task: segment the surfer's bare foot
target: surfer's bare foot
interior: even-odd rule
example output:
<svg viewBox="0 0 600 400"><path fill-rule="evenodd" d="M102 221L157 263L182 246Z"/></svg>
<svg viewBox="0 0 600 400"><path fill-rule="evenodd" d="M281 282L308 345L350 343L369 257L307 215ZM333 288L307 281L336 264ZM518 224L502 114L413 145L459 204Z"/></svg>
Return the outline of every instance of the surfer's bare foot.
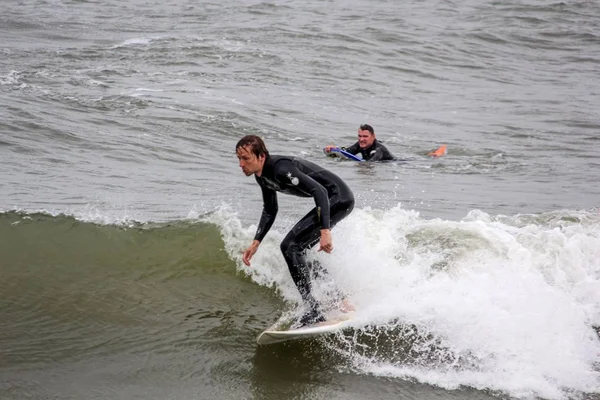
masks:
<svg viewBox="0 0 600 400"><path fill-rule="evenodd" d="M340 306L340 310L344 313L355 311L355 308L351 305L347 299L343 299Z"/></svg>

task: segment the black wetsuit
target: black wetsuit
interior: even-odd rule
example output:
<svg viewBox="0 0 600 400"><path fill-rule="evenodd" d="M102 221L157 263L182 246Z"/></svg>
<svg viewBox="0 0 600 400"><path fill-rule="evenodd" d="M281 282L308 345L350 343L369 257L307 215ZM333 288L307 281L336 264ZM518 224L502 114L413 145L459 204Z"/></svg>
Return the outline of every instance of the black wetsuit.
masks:
<svg viewBox="0 0 600 400"><path fill-rule="evenodd" d="M278 211L277 192L303 197L313 197L315 202L316 206L298 222L286 236L281 244L281 249L293 280L297 287L304 301L308 303L314 320L321 316L310 289L310 272L305 256L306 251L320 241L320 229L330 229L350 213L354 207L354 194L341 178L329 171L311 162L293 157L271 155L266 158L260 177L255 176L257 182L261 187L263 199L263 212L256 232L255 239L261 241L272 226ZM309 319L303 322L308 323L315 322Z"/></svg>
<svg viewBox="0 0 600 400"><path fill-rule="evenodd" d="M373 143L369 148L365 149L360 148L358 141L353 145L344 149L348 152L355 155L361 153L363 160L370 161L386 161L395 160L395 157L391 153L382 143L375 139Z"/></svg>

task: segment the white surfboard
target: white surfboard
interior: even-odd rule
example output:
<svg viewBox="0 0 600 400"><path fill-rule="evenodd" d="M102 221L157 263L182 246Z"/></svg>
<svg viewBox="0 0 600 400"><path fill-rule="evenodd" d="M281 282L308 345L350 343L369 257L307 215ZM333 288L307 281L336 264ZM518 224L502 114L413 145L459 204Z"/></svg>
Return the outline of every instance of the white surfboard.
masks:
<svg viewBox="0 0 600 400"><path fill-rule="evenodd" d="M257 338L257 343L260 345L267 345L292 340L304 339L324 334L335 332L349 326L352 319L353 313L346 313L316 324L290 330L277 330L276 328L277 324L261 333Z"/></svg>

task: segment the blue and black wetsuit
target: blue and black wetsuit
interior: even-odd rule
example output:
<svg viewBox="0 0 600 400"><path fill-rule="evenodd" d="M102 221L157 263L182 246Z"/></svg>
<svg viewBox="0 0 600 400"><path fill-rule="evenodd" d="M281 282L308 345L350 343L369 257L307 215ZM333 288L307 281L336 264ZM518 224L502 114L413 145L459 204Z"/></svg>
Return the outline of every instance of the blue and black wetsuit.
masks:
<svg viewBox="0 0 600 400"><path fill-rule="evenodd" d="M333 173L311 162L293 157L270 155L266 158L260 177L255 175L256 181L261 187L263 199L263 211L254 240L262 241L272 225L278 212L277 192L303 197L313 197L316 206L298 222L286 236L281 244L281 249L293 280L297 287L304 301L308 303L311 311L301 323L311 323L322 319L316 302L311 294L310 281L310 273L305 254L307 250L319 242L321 229L330 229L350 213L354 207L354 196L352 192L342 179Z"/></svg>
<svg viewBox="0 0 600 400"><path fill-rule="evenodd" d="M388 161L395 160L395 158L392 154L382 143L375 139L373 143L369 148L365 149L360 148L359 142L357 142L351 146L344 149L348 152L355 155L361 153L363 160L370 161Z"/></svg>

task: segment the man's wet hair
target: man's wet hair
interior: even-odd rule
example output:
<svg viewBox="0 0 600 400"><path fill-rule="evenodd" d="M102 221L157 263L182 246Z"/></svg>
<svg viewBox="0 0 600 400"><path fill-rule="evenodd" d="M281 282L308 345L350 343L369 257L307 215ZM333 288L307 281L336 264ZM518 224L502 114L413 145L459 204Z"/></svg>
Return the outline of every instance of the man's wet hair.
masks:
<svg viewBox="0 0 600 400"><path fill-rule="evenodd" d="M257 157L260 157L261 155L265 155L265 157L269 156L269 153L267 149L263 140L259 136L253 135L246 135L240 139L236 145L235 151L241 148L247 148L251 152Z"/></svg>
<svg viewBox="0 0 600 400"><path fill-rule="evenodd" d="M366 130L370 132L372 134L374 134L374 130L371 125L366 124L362 124L361 126L360 124L360 130Z"/></svg>

